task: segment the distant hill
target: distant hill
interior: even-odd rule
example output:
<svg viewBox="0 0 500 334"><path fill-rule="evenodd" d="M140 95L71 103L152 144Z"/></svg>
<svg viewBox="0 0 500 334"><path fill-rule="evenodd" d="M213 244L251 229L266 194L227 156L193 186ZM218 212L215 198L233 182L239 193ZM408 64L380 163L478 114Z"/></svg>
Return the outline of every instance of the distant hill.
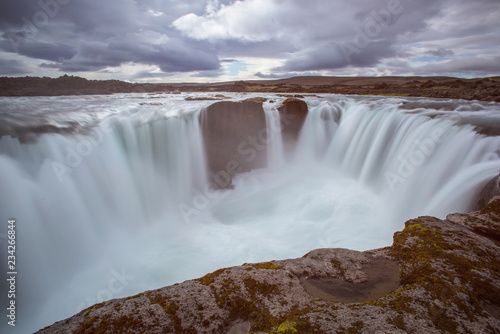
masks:
<svg viewBox="0 0 500 334"><path fill-rule="evenodd" d="M117 80L89 80L79 77L65 75L59 78L19 77L14 78L0 77L0 96L49 96L72 95L102 95L118 93L161 93L184 92L254 92L277 93L296 93L300 94L319 93L401 96L420 96L425 97L493 101L500 102L500 77L469 79L446 77L320 77L308 76L274 80L235 81L205 84L194 83L154 84L146 84L130 83Z"/></svg>

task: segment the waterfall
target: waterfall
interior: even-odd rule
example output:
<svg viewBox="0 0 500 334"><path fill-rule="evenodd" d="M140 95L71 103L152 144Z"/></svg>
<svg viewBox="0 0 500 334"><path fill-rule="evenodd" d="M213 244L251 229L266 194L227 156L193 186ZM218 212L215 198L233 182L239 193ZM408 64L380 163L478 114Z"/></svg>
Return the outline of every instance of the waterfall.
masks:
<svg viewBox="0 0 500 334"><path fill-rule="evenodd" d="M274 104L267 101L263 105L266 118L267 130L267 149L268 155L267 159L269 168L274 171L277 171L283 168L285 164L284 153L282 138L280 115L279 112Z"/></svg>
<svg viewBox="0 0 500 334"><path fill-rule="evenodd" d="M193 189L203 189L207 181L205 156L198 119L199 110L183 112L171 117L162 116L162 110L156 107L154 120L149 119L146 108L108 117L96 126L70 136L50 133L41 135L36 142L24 144L6 135L0 141L0 169L2 173L0 188L3 192L0 207L2 217L14 217L17 221L18 248L17 255L20 279L18 302L26 313L42 318L53 312L76 313L81 306L91 306L87 300L96 300L96 293L107 286L105 275L88 278L97 282L97 291L90 294L70 292L75 286L69 287L72 278L85 274L85 270L93 266L105 266L107 273L120 271L121 267L104 264L116 251L112 248L131 242L124 248L137 251L136 240L131 239L131 234L139 235L154 224L165 224L164 234L171 234L174 239L177 231L184 223L178 214L178 202L191 200ZM59 296L69 304L53 303L40 310L41 301L47 302L48 296L57 296L66 285L67 290L63 290L67 297ZM23 331L22 322L18 328Z"/></svg>
<svg viewBox="0 0 500 334"><path fill-rule="evenodd" d="M443 218L447 213L466 211L480 188L500 171L500 137L490 137L477 134L473 125L459 125L453 117L442 117L430 118L422 113L405 113L398 109L398 104L394 103L358 102L352 99L324 101L319 105L313 104L306 121L297 151L297 161L314 159L316 164L325 164L333 167L341 173L369 186L393 204L393 215L402 221L420 215L433 215Z"/></svg>
<svg viewBox="0 0 500 334"><path fill-rule="evenodd" d="M328 101L326 101L318 105L310 105L310 111L303 127L299 142L297 151L296 162L307 160L313 161L321 159L325 152L332 142L332 137L335 134L339 124L341 112L341 107Z"/></svg>
<svg viewBox="0 0 500 334"><path fill-rule="evenodd" d="M449 102L453 107L448 113L432 108L432 100L414 99L412 110L401 108L408 99L334 96L306 97L309 112L293 152L284 152L278 107L280 98L270 94L263 94L276 102L264 102L267 127L268 168L236 175L233 189L214 190L209 187L205 150L199 122L200 113L212 101L184 101L185 95L151 97L146 94L123 94L107 97L0 98L0 113L3 135L0 139L0 218L3 222L0 231L5 236L8 218L17 218L18 247L19 332L31 332L106 299L122 297L201 276L216 269L243 263L298 257L313 249L324 247L339 247L363 250L391 245L394 231L402 229L404 220L422 215L433 215L443 218L448 213L468 210L474 197L487 182L500 171L500 137L478 134L478 124L489 124L498 119L498 103ZM47 130L28 133L35 122L48 125ZM5 238L0 238L1 258L6 259ZM230 98L239 100L249 97L227 93Z"/></svg>

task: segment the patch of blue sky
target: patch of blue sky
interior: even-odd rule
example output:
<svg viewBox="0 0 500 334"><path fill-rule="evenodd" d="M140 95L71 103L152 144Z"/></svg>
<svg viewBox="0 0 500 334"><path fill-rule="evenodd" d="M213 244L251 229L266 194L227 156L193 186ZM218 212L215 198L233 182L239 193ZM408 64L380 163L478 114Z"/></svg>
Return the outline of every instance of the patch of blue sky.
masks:
<svg viewBox="0 0 500 334"><path fill-rule="evenodd" d="M227 74L230 76L236 76L242 71L246 71L247 69L247 63L243 61L235 61L237 62L233 62L229 65L227 70L228 72Z"/></svg>

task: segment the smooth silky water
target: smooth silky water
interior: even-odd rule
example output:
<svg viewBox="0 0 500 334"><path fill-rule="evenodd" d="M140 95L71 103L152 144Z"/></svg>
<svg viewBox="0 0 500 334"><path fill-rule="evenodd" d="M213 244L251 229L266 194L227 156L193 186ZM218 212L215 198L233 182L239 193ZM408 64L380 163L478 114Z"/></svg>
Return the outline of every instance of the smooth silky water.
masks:
<svg viewBox="0 0 500 334"><path fill-rule="evenodd" d="M233 180L234 189L211 190L199 118L200 112L215 101L184 101L185 95L123 94L108 96L0 98L0 183L1 253L2 263L7 258L6 239L7 220L14 217L17 222L17 330L21 333L37 330L103 300L122 297L199 277L218 268L253 262L299 257L316 248L337 247L364 250L392 245L392 234L403 228L405 220L422 215L433 215L444 219L447 213L468 211L484 184L500 172L500 137L481 135L475 131L485 126L500 129L500 105L493 103L446 101L445 111L440 101L427 99L325 95L305 97L310 111L295 148L284 153L279 116L276 108L283 99L271 94L226 94L233 101L261 95L275 101L264 103L267 125L268 167L239 175ZM6 305L6 296L2 295L2 305ZM3 279L2 292L7 290Z"/></svg>

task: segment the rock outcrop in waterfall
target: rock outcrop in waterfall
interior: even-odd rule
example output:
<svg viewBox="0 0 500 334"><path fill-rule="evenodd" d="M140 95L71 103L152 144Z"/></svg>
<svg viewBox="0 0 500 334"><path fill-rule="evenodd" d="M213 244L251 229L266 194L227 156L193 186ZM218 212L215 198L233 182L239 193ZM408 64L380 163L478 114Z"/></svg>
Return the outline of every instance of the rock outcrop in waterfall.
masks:
<svg viewBox="0 0 500 334"><path fill-rule="evenodd" d="M263 103L268 99L264 98L254 98L236 102L228 101L223 101L215 103L206 108L200 115L200 121L206 150L207 164L216 188L223 188L230 187L232 176L240 172L247 172L254 169L266 167L268 163L267 158L268 145L271 139L271 130L266 118ZM278 109L281 122L283 141L289 145L295 145L308 113L308 107L305 101L293 98L289 98L284 101Z"/></svg>
<svg viewBox="0 0 500 334"><path fill-rule="evenodd" d="M259 134L266 130L266 119L262 105L263 101L259 99L254 99L236 102L224 101L212 104L203 111L200 116L201 127L206 150L208 167L210 172L214 174L220 173L224 171L234 175L235 172L240 172L249 171L256 168L262 168L266 166L266 147L259 138ZM218 186L224 188L223 184Z"/></svg>

